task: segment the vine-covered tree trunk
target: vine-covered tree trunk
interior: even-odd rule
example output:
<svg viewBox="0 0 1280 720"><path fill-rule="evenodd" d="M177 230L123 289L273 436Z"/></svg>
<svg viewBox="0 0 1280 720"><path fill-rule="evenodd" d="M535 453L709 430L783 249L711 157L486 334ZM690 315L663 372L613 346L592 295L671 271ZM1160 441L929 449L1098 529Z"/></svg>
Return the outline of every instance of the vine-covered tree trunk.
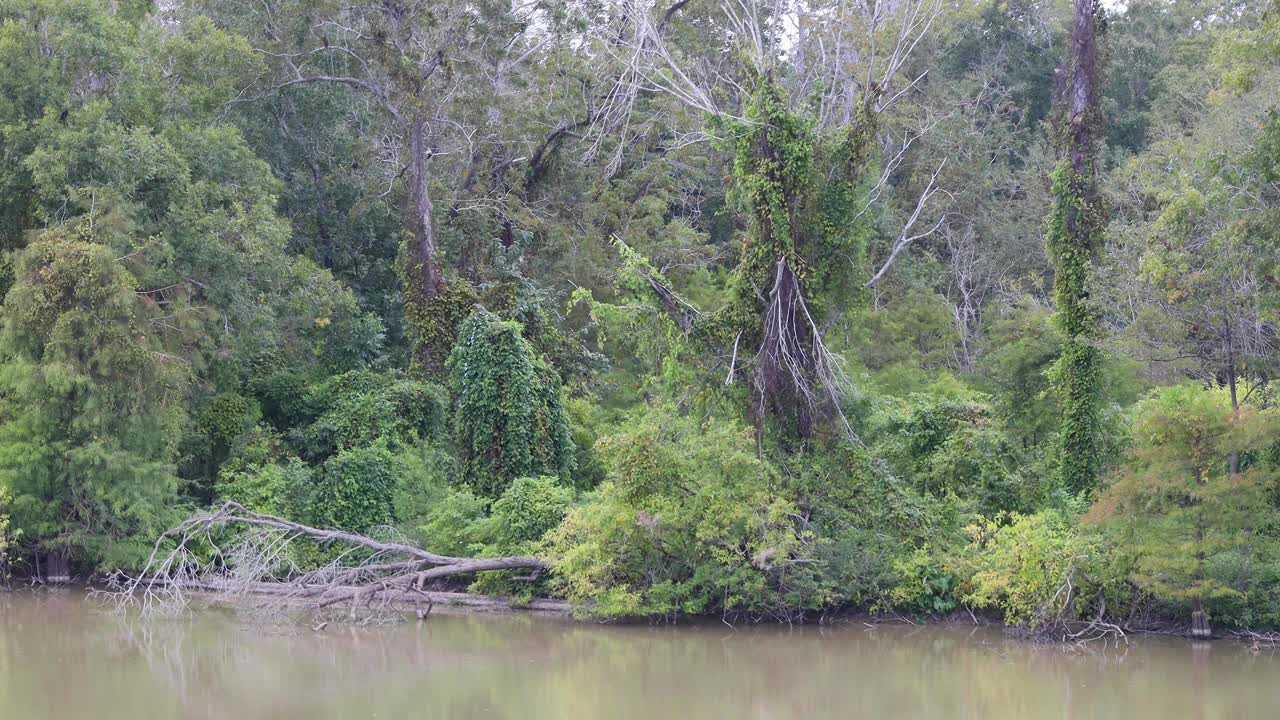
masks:
<svg viewBox="0 0 1280 720"><path fill-rule="evenodd" d="M1060 429L1059 472L1064 485L1074 491L1087 491L1095 486L1102 466L1099 446L1100 404L1100 352L1096 345L1101 323L1097 309L1091 304L1089 282L1095 255L1100 247L1104 225L1096 178L1096 143L1103 127L1099 101L1099 38L1102 13L1098 0L1075 0L1068 67L1060 74L1063 156L1053 176L1054 203L1047 231L1048 247L1055 266L1054 295L1057 306L1057 321L1067 338L1057 369L1063 412Z"/></svg>

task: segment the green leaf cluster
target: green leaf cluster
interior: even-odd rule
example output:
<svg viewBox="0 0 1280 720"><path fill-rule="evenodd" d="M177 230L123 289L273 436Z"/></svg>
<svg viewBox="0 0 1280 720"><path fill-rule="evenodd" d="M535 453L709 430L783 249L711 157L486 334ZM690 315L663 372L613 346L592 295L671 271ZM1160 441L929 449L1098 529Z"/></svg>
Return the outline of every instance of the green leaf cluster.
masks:
<svg viewBox="0 0 1280 720"><path fill-rule="evenodd" d="M459 328L458 340L448 361L449 384L455 398L455 437L465 482L481 495L496 499L515 478L547 474L569 479L575 465L575 453L560 395L560 382L557 373L533 351L517 322L501 320L484 309L476 309Z"/></svg>

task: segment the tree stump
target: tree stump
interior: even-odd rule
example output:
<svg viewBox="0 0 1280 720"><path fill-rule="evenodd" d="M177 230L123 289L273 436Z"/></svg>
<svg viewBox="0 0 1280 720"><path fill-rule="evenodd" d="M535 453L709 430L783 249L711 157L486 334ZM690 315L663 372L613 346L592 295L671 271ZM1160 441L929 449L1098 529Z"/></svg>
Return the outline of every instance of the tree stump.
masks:
<svg viewBox="0 0 1280 720"><path fill-rule="evenodd" d="M52 584L70 583L71 578L69 556L64 552L55 552L44 555L41 578L45 583Z"/></svg>
<svg viewBox="0 0 1280 720"><path fill-rule="evenodd" d="M1198 610L1192 613L1192 627L1191 634L1193 638L1200 639L1207 639L1212 637L1212 634L1207 614L1204 611Z"/></svg>

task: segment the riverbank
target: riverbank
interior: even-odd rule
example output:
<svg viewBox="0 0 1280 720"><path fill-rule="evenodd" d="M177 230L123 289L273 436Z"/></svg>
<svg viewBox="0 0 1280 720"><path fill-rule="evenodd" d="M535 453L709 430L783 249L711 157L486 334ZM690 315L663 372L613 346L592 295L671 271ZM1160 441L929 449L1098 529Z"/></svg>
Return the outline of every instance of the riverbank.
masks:
<svg viewBox="0 0 1280 720"><path fill-rule="evenodd" d="M886 625L921 627L993 628L1016 640L1038 643L1125 642L1130 638L1165 637L1199 641L1212 640L1245 642L1273 647L1280 646L1280 633L1232 629L1207 638L1194 637L1188 624L1150 621L1140 626L1078 621L1036 631L1006 624L997 615L965 608L944 615L910 616L899 613L846 609L810 614L790 622L726 616L682 616L647 618L580 620L569 602L552 598L523 598L456 591L415 589L401 592L383 591L382 601L388 603L385 614L423 619L433 612L473 613L477 614L514 613L579 620L587 624L627 626L692 626L715 624L738 628L759 626L796 627L864 626L870 628ZM336 611L325 617L342 619L347 607L323 603L325 595L348 596L360 590L356 587L334 586L301 587L280 583L238 583L231 585L212 582L186 582L185 591L205 605L262 607L254 598L267 600L266 605L300 610L325 608Z"/></svg>

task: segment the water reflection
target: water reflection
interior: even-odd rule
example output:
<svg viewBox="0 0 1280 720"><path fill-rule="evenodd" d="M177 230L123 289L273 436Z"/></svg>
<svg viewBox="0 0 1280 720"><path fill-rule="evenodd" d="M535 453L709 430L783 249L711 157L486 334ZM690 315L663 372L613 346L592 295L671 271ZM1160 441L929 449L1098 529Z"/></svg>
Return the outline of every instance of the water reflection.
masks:
<svg viewBox="0 0 1280 720"><path fill-rule="evenodd" d="M1199 648L1175 639L1147 639L1109 647L1036 646L1012 639L991 628L959 627L861 626L731 629L719 624L672 627L617 627L578 624L525 616L433 616L425 622L386 627L266 628L244 624L225 611L201 612L192 621L129 622L94 612L78 595L16 593L0 598L0 718L127 720L426 718L855 718L1038 719L1045 718L1204 719L1272 717L1280 703L1280 659L1229 642Z"/></svg>

